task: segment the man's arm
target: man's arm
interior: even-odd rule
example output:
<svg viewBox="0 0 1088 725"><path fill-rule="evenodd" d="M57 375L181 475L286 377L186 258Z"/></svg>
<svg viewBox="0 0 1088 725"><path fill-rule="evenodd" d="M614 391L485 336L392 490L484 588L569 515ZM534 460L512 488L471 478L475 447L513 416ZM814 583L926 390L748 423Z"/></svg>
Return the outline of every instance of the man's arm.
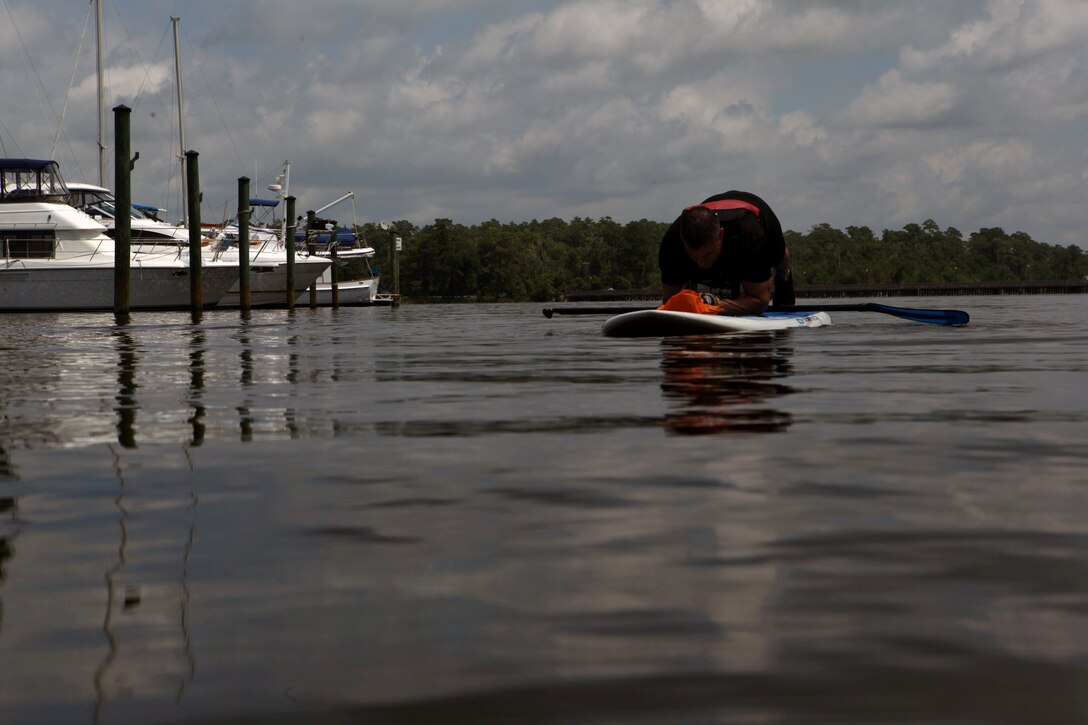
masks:
<svg viewBox="0 0 1088 725"><path fill-rule="evenodd" d="M720 300L720 304L723 308L723 314L730 315L757 315L762 313L770 303L773 277L763 282L741 282L741 295L734 299L726 299Z"/></svg>
<svg viewBox="0 0 1088 725"><path fill-rule="evenodd" d="M683 285L676 285L664 283L662 285L662 303L666 302L674 295L683 289Z"/></svg>

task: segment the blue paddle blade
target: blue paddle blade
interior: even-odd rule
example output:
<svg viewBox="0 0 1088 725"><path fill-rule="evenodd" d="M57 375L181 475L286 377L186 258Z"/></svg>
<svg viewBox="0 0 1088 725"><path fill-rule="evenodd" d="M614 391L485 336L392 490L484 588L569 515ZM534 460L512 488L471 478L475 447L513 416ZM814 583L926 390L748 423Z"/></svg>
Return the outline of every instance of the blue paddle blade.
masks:
<svg viewBox="0 0 1088 725"><path fill-rule="evenodd" d="M862 306L872 311L881 312L917 322L955 326L963 326L969 323L970 317L968 313L960 310L921 309L909 308L902 308L874 303L867 303Z"/></svg>

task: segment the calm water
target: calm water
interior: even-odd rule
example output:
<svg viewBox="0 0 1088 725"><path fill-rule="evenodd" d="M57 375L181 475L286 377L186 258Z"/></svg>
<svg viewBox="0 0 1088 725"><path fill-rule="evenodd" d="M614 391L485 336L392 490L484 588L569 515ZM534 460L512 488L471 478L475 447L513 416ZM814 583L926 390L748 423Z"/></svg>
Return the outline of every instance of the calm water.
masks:
<svg viewBox="0 0 1088 725"><path fill-rule="evenodd" d="M837 313L833 328L731 336L622 341L600 337L601 318L543 318L540 305L406 307L207 315L196 325L185 315L139 315L122 327L109 315L0 315L0 723L236 722L889 723L1071 723L1088 719L1088 296L901 299L903 305L968 309L973 324L955 330L866 313Z"/></svg>

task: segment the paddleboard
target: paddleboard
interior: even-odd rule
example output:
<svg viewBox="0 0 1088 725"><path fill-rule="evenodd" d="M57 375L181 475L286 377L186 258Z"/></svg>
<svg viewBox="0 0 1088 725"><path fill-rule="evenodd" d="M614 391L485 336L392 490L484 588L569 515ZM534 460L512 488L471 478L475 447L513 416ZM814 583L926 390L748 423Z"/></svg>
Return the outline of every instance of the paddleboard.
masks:
<svg viewBox="0 0 1088 725"><path fill-rule="evenodd" d="M651 337L716 334L732 332L778 330L801 327L819 327L831 324L831 318L826 312L816 311L769 312L759 316L730 316L650 309L630 312L612 317L603 324L603 335L611 337Z"/></svg>

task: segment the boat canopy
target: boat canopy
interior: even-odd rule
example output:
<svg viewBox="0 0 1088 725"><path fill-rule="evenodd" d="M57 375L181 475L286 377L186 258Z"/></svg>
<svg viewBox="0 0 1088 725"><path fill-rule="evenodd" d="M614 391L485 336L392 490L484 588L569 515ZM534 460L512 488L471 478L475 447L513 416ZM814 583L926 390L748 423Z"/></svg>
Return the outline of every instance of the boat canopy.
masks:
<svg viewBox="0 0 1088 725"><path fill-rule="evenodd" d="M250 198L249 203L251 207L255 206L274 207L279 206L279 200L273 200L254 198Z"/></svg>
<svg viewBox="0 0 1088 725"><path fill-rule="evenodd" d="M167 210L153 205L142 204L133 202L131 205L132 214L135 219L139 215L157 221L163 221L161 217Z"/></svg>
<svg viewBox="0 0 1088 725"><path fill-rule="evenodd" d="M40 171L52 166L56 166L57 162L53 160L32 159L24 158L0 158L0 169L6 170L12 168Z"/></svg>
<svg viewBox="0 0 1088 725"><path fill-rule="evenodd" d="M350 248L355 246L358 241L358 236L349 228L344 227L337 230L336 235L336 240L339 247L344 248ZM316 230L310 234L313 234L311 241L319 245L328 245L330 241L330 231L320 232ZM296 244L303 245L307 243L307 233L303 230L295 233Z"/></svg>
<svg viewBox="0 0 1088 725"><path fill-rule="evenodd" d="M15 158L1 158L0 163L0 201L31 201L66 195L68 190L59 172L57 162L50 160Z"/></svg>

